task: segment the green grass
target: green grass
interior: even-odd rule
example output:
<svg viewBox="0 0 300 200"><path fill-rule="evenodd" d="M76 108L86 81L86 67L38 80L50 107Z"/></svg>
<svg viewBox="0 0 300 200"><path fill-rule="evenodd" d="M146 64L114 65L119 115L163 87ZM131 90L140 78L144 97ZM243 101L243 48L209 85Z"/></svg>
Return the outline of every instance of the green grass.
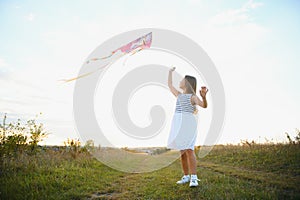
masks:
<svg viewBox="0 0 300 200"><path fill-rule="evenodd" d="M0 199L300 199L300 145L285 145L272 145L232 146L217 146L205 157L198 160L197 169L200 180L198 188L190 188L186 185L176 185L175 182L182 176L180 159L170 165L157 171L145 173L126 173L109 168L92 157L87 153L73 154L66 152L55 152L49 151L32 156L21 154L15 158L1 158L0 185Z"/></svg>

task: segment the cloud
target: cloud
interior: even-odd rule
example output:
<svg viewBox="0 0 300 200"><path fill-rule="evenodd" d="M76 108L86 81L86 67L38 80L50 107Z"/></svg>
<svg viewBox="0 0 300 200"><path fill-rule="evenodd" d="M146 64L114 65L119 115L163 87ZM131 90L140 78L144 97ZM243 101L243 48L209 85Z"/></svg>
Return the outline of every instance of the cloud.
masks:
<svg viewBox="0 0 300 200"><path fill-rule="evenodd" d="M248 9L255 9L256 8L265 5L261 2L253 2L253 0L249 0L245 5L244 3L243 9L247 10Z"/></svg>
<svg viewBox="0 0 300 200"><path fill-rule="evenodd" d="M69 68L68 63L60 63L59 58L52 62L52 57L48 55L35 55L34 57L22 60L23 67L10 74L9 79L0 79L0 85L4 86L0 93L0 111L9 110L15 110L21 119L29 114L34 115L40 112L46 113L48 117L63 119L65 118L70 119L72 116L72 88L73 84L59 84L58 79L61 78L67 77L66 72L60 75L61 71L65 71L64 68Z"/></svg>
<svg viewBox="0 0 300 200"><path fill-rule="evenodd" d="M34 13L30 13L26 15L25 18L27 21L33 21L35 19L36 15Z"/></svg>
<svg viewBox="0 0 300 200"><path fill-rule="evenodd" d="M192 5L194 5L198 6L203 3L203 0L188 0L187 2Z"/></svg>
<svg viewBox="0 0 300 200"><path fill-rule="evenodd" d="M8 68L9 66L7 62L2 58L0 58L0 78L3 79L4 79L8 76L9 72L9 68Z"/></svg>
<svg viewBox="0 0 300 200"><path fill-rule="evenodd" d="M264 40L268 35L270 31L267 27L263 26L254 20L251 15L250 10L258 7L258 5L252 1L249 1L243 5L239 8L235 9L230 9L224 10L209 18L205 24L200 28L197 34L197 40L204 48L215 62L220 63L220 66L222 66L226 63L230 62L230 69L235 69L239 70L236 65L239 65L249 58L249 56L256 54L255 50L259 48L262 44Z"/></svg>
<svg viewBox="0 0 300 200"><path fill-rule="evenodd" d="M14 98L1 97L0 100L0 102L4 104L4 103L7 104L15 104L25 106L30 104L27 102L22 101L14 99Z"/></svg>
<svg viewBox="0 0 300 200"><path fill-rule="evenodd" d="M0 58L0 69L8 66L8 65L4 59L2 58Z"/></svg>
<svg viewBox="0 0 300 200"><path fill-rule="evenodd" d="M218 14L212 18L210 19L210 23L216 25L233 25L241 23L248 23L248 22L252 21L251 15L249 15L249 12L254 9L258 7L263 6L263 3L256 3L251 0L250 0L241 7L237 9L231 9L223 11Z"/></svg>

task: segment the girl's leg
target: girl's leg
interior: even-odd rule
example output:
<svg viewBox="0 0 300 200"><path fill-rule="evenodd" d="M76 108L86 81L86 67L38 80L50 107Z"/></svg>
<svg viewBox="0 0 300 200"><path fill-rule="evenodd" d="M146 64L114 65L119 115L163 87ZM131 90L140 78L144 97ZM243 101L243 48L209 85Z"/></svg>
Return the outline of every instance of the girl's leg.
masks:
<svg viewBox="0 0 300 200"><path fill-rule="evenodd" d="M188 156L186 152L186 150L181 150L181 158L182 170L183 168L184 175L188 175L189 174L188 163Z"/></svg>
<svg viewBox="0 0 300 200"><path fill-rule="evenodd" d="M189 169L191 174L196 174L196 159L194 151L190 149L187 149L186 151L186 155L188 162Z"/></svg>
<svg viewBox="0 0 300 200"><path fill-rule="evenodd" d="M195 187L198 186L198 180L199 180L196 173L196 157L194 151L190 149L189 148L186 152L188 158L189 168L191 175L190 182L189 186L191 187Z"/></svg>
<svg viewBox="0 0 300 200"><path fill-rule="evenodd" d="M188 172L189 172L188 167L188 157L186 151L187 150L183 150L179 151L181 152L181 161L182 167L184 174L185 175L181 178L182 179L176 182L178 184L184 184L190 182L190 176Z"/></svg>

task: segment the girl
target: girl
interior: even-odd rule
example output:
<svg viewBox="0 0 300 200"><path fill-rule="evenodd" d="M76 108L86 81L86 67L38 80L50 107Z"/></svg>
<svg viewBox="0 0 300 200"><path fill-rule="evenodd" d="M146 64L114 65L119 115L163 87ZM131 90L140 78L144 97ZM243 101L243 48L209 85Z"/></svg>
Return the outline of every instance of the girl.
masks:
<svg viewBox="0 0 300 200"><path fill-rule="evenodd" d="M196 159L194 151L194 147L196 139L197 133L197 121L196 116L197 112L196 105L207 108L206 94L208 90L204 85L199 92L202 99L201 101L195 93L196 89L196 78L191 76L186 75L181 81L179 86L182 90L182 93L173 87L172 82L172 72L176 69L174 67L169 70L168 81L168 86L170 90L177 98L176 107L174 115L172 122L170 134L168 140L168 148L180 150L181 154L181 159L182 167L184 175L181 180L177 181L177 184L182 184L190 182L189 186L192 187L198 186L198 180L196 172ZM190 172L191 176L188 176Z"/></svg>

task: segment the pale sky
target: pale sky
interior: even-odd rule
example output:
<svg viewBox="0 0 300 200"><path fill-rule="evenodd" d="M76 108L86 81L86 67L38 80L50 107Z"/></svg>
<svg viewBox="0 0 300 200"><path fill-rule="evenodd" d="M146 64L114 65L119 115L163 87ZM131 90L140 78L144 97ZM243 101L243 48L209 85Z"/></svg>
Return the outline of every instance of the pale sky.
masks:
<svg viewBox="0 0 300 200"><path fill-rule="evenodd" d="M259 0L255 1L241 0L172 0L160 1L156 0L146 1L97 1L9 1L1 0L0 5L0 117L7 113L9 120L21 119L25 121L41 112L40 121L44 123L47 130L51 133L44 144L61 144L68 138L78 138L73 117L73 96L74 82L62 84L57 80L76 76L84 61L97 46L113 36L139 28L162 28L172 30L187 36L196 42L205 50L216 66L224 85L226 98L226 120L218 143L237 143L245 139L263 142L267 139L277 141L285 140L285 131L294 136L296 128L300 128L300 78L300 63L299 59L300 45L300 1ZM149 142L157 146L165 146L175 101L169 93L166 98L172 100L174 105L162 103L168 115L166 127L159 140ZM199 131L196 145L203 144L212 111L208 109L200 112L201 116L199 124L203 124ZM131 106L130 114L134 122L141 125L147 124L148 109L153 105L154 101L146 101L144 118L139 108L135 109ZM95 105L95 111L99 120L106 117L99 106ZM140 91L135 98L135 102L144 101L145 91ZM162 97L165 92L151 88ZM198 77L198 87L204 83ZM135 141L124 141L134 146ZM114 142L122 146L122 141ZM180 65L177 70L183 70Z"/></svg>

